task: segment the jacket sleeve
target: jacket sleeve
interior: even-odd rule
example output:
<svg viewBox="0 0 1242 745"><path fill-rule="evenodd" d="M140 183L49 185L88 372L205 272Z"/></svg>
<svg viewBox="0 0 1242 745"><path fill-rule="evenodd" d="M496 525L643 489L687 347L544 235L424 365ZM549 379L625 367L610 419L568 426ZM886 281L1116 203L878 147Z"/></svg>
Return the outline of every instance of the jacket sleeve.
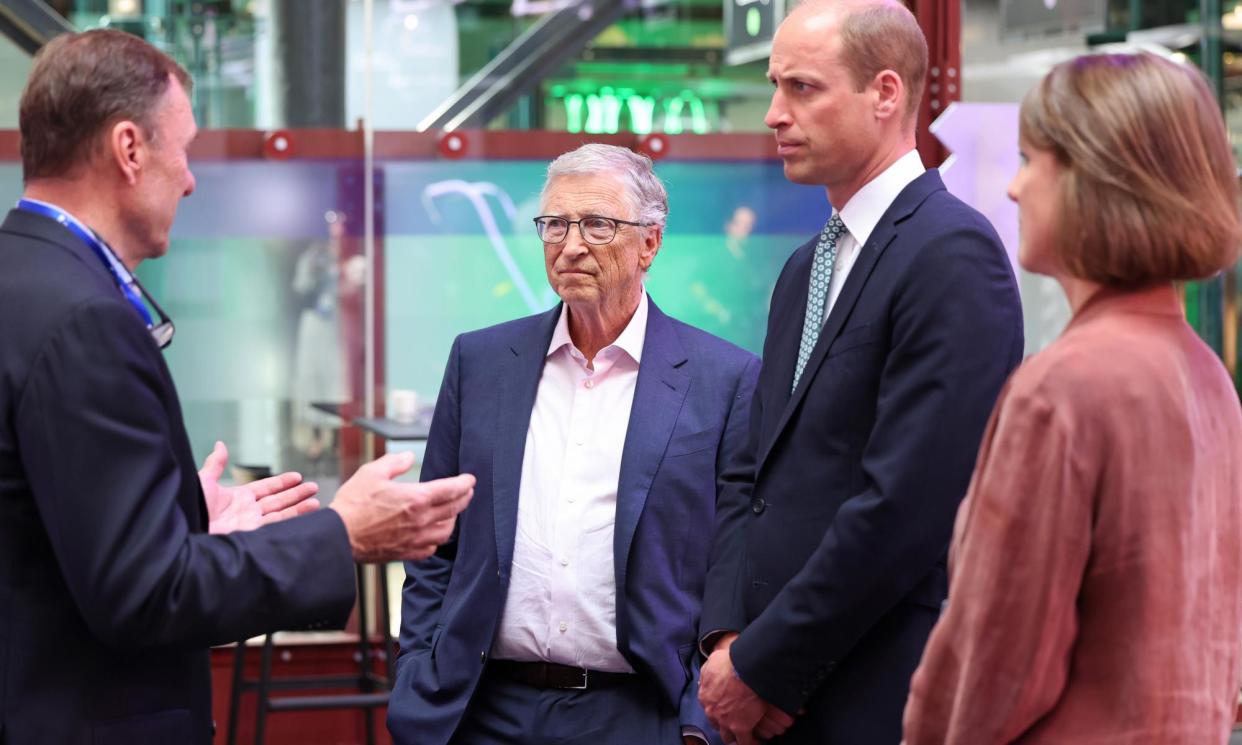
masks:
<svg viewBox="0 0 1242 745"><path fill-rule="evenodd" d="M716 623L730 623L721 619L736 617L733 590L740 572L740 557L736 554L742 525L749 502L754 473L747 456L747 442L749 435L750 410L760 367L759 358L749 355L738 377L717 455L717 498L713 542L705 588L705 600L711 598L720 605L713 614L704 607L701 627L711 631L740 629L740 619L737 626L718 627ZM695 653L690 660L691 678L680 701L680 721L683 726L695 727L704 734L713 745L722 743L719 733L709 724L698 698L698 689L701 661Z"/></svg>
<svg viewBox="0 0 1242 745"><path fill-rule="evenodd" d="M982 454L969 501L962 506L953 556L952 593L914 676L905 714L905 741L910 745L968 745L975 742L1015 742L1056 705L1064 692L1077 634L1079 592L1089 562L1096 507L1096 474L1089 466L1096 460L1083 454L1100 450L1085 433L1089 426L1075 427L1052 402L1037 395L1010 396L995 417L992 434Z"/></svg>
<svg viewBox="0 0 1242 745"><path fill-rule="evenodd" d="M705 737L710 745L724 745L721 735L709 722L698 697L702 661L696 657L691 661L691 679L687 685L680 703L680 723L684 734L688 727Z"/></svg>
<svg viewBox="0 0 1242 745"><path fill-rule="evenodd" d="M720 632L741 630L745 622L741 601L740 586L743 557L743 533L754 482L754 441L758 438L759 417L752 409L762 404L755 392L760 366L758 358L752 358L746 366L739 380L717 460L717 502L713 538L699 630L700 646Z"/></svg>
<svg viewBox="0 0 1242 745"><path fill-rule="evenodd" d="M196 648L233 641L280 628L340 626L346 620L354 599L353 563L343 522L330 509L253 531L214 536L194 531L184 509L203 500L196 472L186 474L171 444L184 435L172 431L178 405L158 349L126 304L93 300L70 312L40 349L18 403L15 422L23 466L38 510L67 587L89 630L105 644L130 647L166 646Z"/></svg>
<svg viewBox="0 0 1242 745"><path fill-rule="evenodd" d="M1003 382L1020 357L1022 342L1020 307L1010 265L992 230L969 224L932 238L900 276L891 306L891 339L879 380L875 420L861 457L865 487L842 504L820 543L803 566L733 644L729 652L740 677L763 698L793 715L867 632L945 558L955 512L966 491L983 430Z"/></svg>
<svg viewBox="0 0 1242 745"><path fill-rule="evenodd" d="M451 576L457 548L456 528L451 539L439 547L434 555L422 561L405 563L406 579L403 587L399 660L409 654L428 652L431 648L435 629L439 621L442 602ZM460 425L460 336L453 343L433 416L420 477L424 481L452 476L459 473Z"/></svg>

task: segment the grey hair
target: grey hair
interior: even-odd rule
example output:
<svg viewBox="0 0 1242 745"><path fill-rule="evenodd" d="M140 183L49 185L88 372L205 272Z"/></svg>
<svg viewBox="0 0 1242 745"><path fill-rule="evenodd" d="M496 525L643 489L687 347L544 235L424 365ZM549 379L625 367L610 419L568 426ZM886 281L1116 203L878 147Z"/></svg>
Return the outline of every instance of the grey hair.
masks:
<svg viewBox="0 0 1242 745"><path fill-rule="evenodd" d="M545 201L550 183L558 177L581 175L613 175L626 187L627 199L636 214L635 221L648 224L661 230L665 227L668 211L668 201L666 189L654 172L651 158L625 148L606 144L590 143L557 157L548 167L547 175L540 197L541 203Z"/></svg>

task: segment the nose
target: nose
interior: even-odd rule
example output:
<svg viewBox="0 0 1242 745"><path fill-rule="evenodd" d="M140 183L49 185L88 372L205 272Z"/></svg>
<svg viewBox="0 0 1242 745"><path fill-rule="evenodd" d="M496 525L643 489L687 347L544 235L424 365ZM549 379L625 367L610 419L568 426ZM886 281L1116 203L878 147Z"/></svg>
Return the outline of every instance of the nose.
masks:
<svg viewBox="0 0 1242 745"><path fill-rule="evenodd" d="M1020 172L1014 175L1007 187L1006 194L1010 200L1016 203L1018 202L1019 192L1019 183L1021 176Z"/></svg>
<svg viewBox="0 0 1242 745"><path fill-rule="evenodd" d="M771 129L776 129L784 124L788 124L787 114L781 92L778 87L773 93L769 108L766 113L764 119L764 124Z"/></svg>
<svg viewBox="0 0 1242 745"><path fill-rule="evenodd" d="M191 195L195 189L196 185L196 180L192 172L187 168L186 174L187 178L186 183L186 187L183 193L183 198Z"/></svg>
<svg viewBox="0 0 1242 745"><path fill-rule="evenodd" d="M583 239L580 230L580 225L570 225L565 239L560 252L568 257L577 257L589 253L589 247Z"/></svg>

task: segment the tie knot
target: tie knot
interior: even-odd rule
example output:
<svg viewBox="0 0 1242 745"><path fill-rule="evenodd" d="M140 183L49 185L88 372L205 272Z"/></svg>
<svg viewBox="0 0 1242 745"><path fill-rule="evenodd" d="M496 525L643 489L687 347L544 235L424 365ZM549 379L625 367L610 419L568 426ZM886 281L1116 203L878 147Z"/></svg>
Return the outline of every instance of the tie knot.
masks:
<svg viewBox="0 0 1242 745"><path fill-rule="evenodd" d="M840 212L834 211L821 232L820 242L836 244L840 238L847 230L840 216Z"/></svg>

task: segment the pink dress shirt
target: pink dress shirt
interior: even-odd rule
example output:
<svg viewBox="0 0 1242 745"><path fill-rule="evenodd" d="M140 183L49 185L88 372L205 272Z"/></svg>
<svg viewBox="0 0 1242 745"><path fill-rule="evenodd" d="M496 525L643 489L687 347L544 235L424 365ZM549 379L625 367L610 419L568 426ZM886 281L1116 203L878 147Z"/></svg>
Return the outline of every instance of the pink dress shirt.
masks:
<svg viewBox="0 0 1242 745"><path fill-rule="evenodd" d="M968 495L958 513L952 546L949 599L913 679L905 716L905 741L911 745L1020 743L1070 745L1207 745L1228 740L1242 678L1242 406L1221 362L1186 324L1174 289L1167 285L1134 292L1103 291L1087 301L1058 340L1013 373L992 415Z"/></svg>
<svg viewBox="0 0 1242 745"><path fill-rule="evenodd" d="M567 308L563 308L551 341L538 387L526 440L521 479L511 581L493 649L493 658L527 661L547 661L607 672L634 672L616 647L616 596L613 543L618 479L647 325L647 297L644 291L633 317L614 343L598 352L591 366L569 337Z"/></svg>

